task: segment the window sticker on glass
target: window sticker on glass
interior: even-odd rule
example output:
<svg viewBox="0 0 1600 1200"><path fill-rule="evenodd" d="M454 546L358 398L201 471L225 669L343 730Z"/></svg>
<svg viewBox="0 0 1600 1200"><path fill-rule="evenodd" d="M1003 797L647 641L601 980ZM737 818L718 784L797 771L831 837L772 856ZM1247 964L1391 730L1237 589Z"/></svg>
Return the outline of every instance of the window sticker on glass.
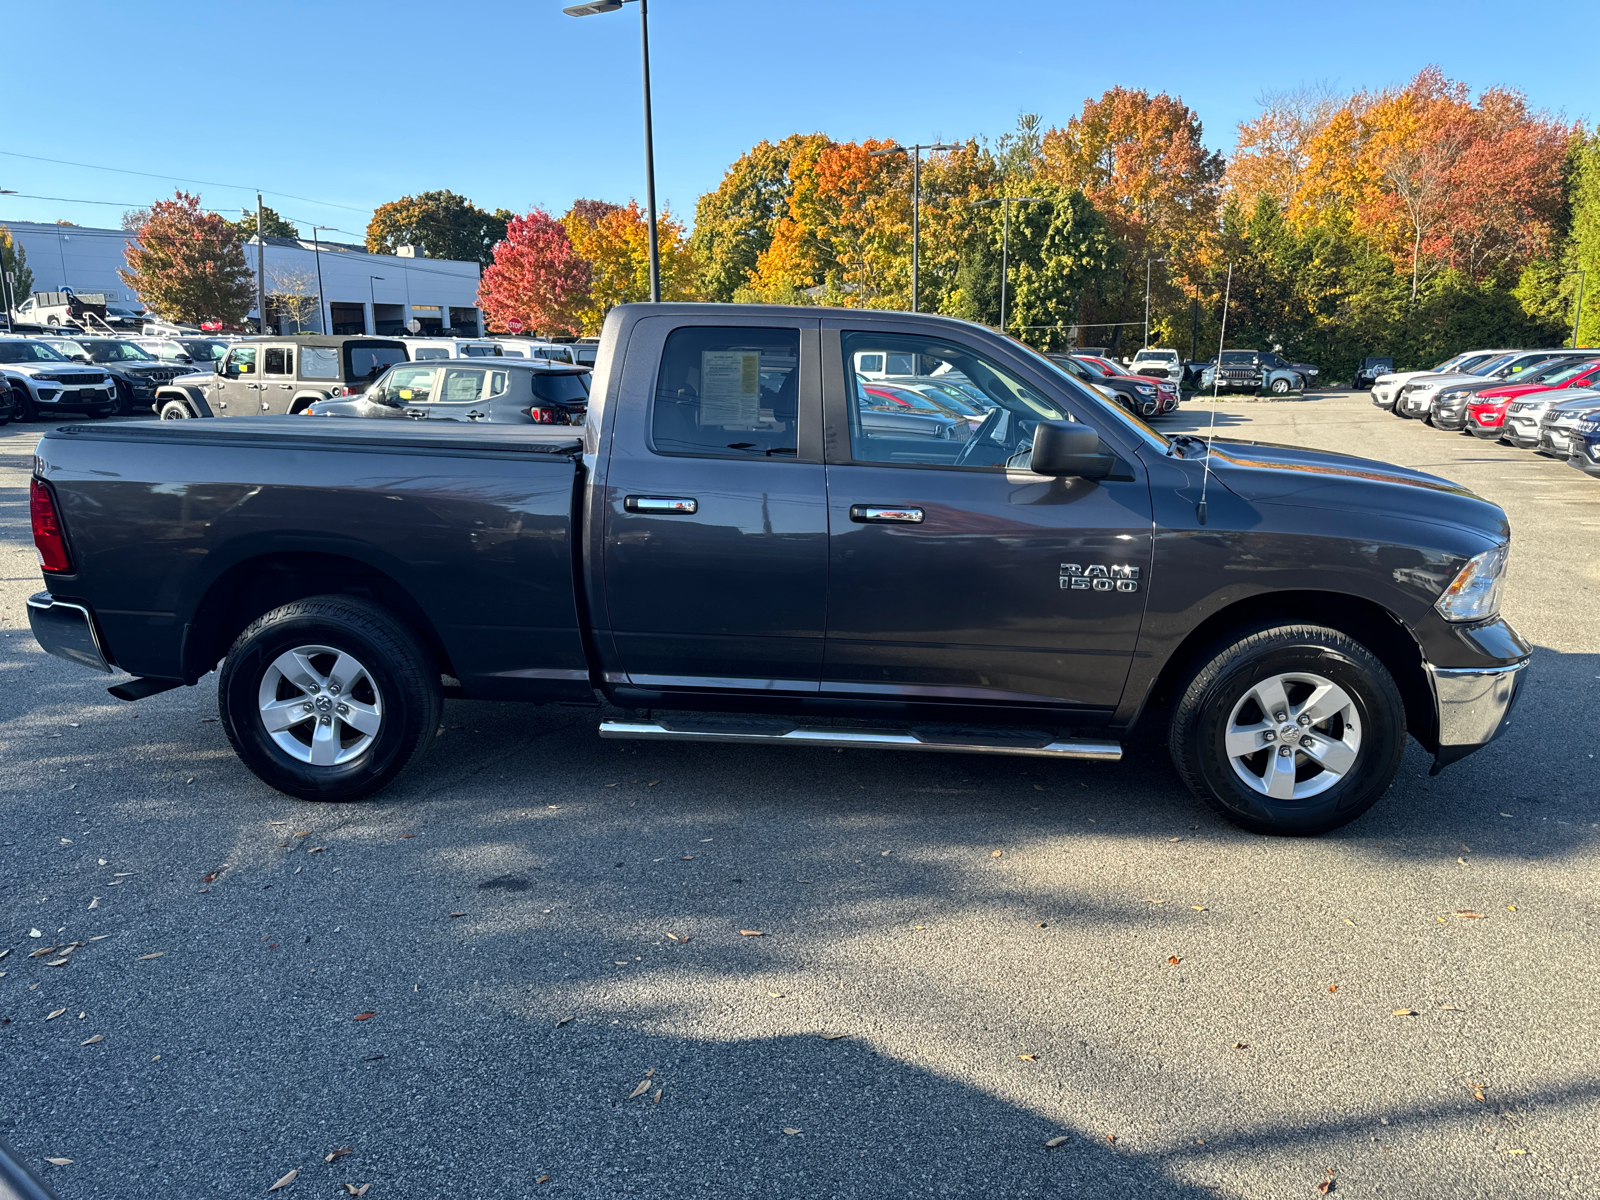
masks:
<svg viewBox="0 0 1600 1200"><path fill-rule="evenodd" d="M736 426L751 426L760 418L760 354L756 351L702 351L701 359L700 418L703 425Z"/></svg>

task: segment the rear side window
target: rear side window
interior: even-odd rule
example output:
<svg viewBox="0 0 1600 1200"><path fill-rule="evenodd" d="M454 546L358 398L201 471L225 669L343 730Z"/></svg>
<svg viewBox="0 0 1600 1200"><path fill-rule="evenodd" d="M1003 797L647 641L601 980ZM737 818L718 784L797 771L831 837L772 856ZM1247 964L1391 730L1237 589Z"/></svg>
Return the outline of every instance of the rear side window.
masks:
<svg viewBox="0 0 1600 1200"><path fill-rule="evenodd" d="M799 330L779 328L683 327L670 334L665 344L652 407L652 446L658 454L752 458L794 458L797 452Z"/></svg>
<svg viewBox="0 0 1600 1200"><path fill-rule="evenodd" d="M346 346L348 377L351 382L375 379L389 367L407 361L405 350L401 347Z"/></svg>
<svg viewBox="0 0 1600 1200"><path fill-rule="evenodd" d="M442 360L450 357L450 353L446 348L432 347L415 349L413 357L415 361Z"/></svg>
<svg viewBox="0 0 1600 1200"><path fill-rule="evenodd" d="M328 347L307 346L302 349L301 360L301 378L321 380L334 380L339 378L338 352L336 348Z"/></svg>

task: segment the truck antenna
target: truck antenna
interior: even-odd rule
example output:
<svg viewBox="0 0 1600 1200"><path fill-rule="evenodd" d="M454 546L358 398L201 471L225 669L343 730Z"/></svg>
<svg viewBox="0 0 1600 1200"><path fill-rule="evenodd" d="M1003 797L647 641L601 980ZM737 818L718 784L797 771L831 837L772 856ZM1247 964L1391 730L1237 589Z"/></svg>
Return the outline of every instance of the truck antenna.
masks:
<svg viewBox="0 0 1600 1200"><path fill-rule="evenodd" d="M1205 459L1203 463L1202 495L1197 505L1196 514L1198 523L1203 526L1207 523L1207 487L1209 480L1209 465L1214 437L1216 406L1222 364L1221 357L1225 343L1227 313L1231 291L1232 264L1229 263L1219 337L1219 350L1213 372L1213 393Z"/></svg>

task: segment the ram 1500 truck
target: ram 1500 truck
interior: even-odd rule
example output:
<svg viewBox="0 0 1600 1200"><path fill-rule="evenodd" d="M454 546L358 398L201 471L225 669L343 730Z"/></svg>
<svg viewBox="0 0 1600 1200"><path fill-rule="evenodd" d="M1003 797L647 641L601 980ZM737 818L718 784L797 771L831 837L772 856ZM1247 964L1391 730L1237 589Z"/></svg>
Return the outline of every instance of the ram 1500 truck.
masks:
<svg viewBox="0 0 1600 1200"><path fill-rule="evenodd" d="M1306 449L1158 433L1021 344L977 325L936 317L863 310L667 304L615 307L605 322L583 429L290 417L64 426L39 442L32 491L34 531L48 589L29 600L33 631L44 649L96 669L133 675L110 690L125 700L217 676L221 722L241 759L268 784L304 799L358 799L393 781L432 740L446 695L614 707L601 736L1116 760L1143 720L1164 734L1182 780L1223 817L1261 833L1315 834L1356 818L1390 786L1409 730L1442 767L1489 742L1508 719L1530 648L1497 613L1510 533L1502 510L1455 484L1411 469ZM969 436L873 421L855 363L893 354L918 375L975 388L993 404Z"/></svg>

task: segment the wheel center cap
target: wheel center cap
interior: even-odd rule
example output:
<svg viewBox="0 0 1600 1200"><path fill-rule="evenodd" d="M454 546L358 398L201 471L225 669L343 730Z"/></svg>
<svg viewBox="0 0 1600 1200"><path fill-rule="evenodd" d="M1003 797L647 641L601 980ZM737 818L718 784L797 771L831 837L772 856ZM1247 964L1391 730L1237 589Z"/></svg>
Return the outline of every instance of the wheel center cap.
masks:
<svg viewBox="0 0 1600 1200"><path fill-rule="evenodd" d="M1280 731L1280 737L1286 741L1296 739L1299 735L1301 731L1295 724L1285 724Z"/></svg>
<svg viewBox="0 0 1600 1200"><path fill-rule="evenodd" d="M316 709L321 712L328 712L332 710L333 706L333 701L328 695L319 695L314 702Z"/></svg>

